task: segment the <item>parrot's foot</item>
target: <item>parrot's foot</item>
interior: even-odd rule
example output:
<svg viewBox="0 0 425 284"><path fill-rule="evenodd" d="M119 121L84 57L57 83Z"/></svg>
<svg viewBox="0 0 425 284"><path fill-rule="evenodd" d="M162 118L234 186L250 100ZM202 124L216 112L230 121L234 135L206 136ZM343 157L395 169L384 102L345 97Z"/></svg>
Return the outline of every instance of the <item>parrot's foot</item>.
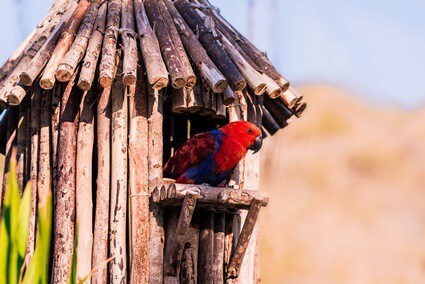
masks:
<svg viewBox="0 0 425 284"><path fill-rule="evenodd" d="M188 188L183 191L185 195L190 194L195 195L199 195L201 194L201 190L197 187L193 186L195 187Z"/></svg>

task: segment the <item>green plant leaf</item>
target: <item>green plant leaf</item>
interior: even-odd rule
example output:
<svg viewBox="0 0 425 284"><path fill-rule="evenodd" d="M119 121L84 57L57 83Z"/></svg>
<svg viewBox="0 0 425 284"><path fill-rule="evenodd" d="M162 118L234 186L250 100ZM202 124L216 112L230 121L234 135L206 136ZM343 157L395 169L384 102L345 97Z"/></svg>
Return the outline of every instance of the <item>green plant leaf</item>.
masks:
<svg viewBox="0 0 425 284"><path fill-rule="evenodd" d="M7 232L5 219L3 214L3 216L0 222L0 283L7 283L8 275L8 270L9 252L9 248L10 242L8 232Z"/></svg>
<svg viewBox="0 0 425 284"><path fill-rule="evenodd" d="M23 259L25 256L26 249L28 238L28 232L30 219L31 205L31 185L32 184L28 183L23 194L20 204L19 208L17 229L15 237L15 241L17 245L19 256Z"/></svg>

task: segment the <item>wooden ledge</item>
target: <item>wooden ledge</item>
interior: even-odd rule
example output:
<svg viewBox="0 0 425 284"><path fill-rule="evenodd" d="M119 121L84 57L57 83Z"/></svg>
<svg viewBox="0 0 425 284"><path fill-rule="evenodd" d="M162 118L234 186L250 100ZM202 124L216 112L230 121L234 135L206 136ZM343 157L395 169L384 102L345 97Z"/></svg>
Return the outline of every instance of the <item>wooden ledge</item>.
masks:
<svg viewBox="0 0 425 284"><path fill-rule="evenodd" d="M241 189L211 187L204 185L197 185L185 184L165 183L160 187L155 188L152 193L152 201L164 204L165 205L172 206L181 205L184 199L188 193L197 195L197 206L204 207L211 207L215 209L226 209L230 208L241 209L249 209L251 204L255 199L262 206L267 206L269 199L267 194L263 192Z"/></svg>

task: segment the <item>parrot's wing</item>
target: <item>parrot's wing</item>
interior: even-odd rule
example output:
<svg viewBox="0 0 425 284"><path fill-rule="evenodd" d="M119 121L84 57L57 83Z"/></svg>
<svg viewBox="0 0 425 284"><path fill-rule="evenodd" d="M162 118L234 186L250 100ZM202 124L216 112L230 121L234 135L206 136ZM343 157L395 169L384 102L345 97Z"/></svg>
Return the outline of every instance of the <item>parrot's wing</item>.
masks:
<svg viewBox="0 0 425 284"><path fill-rule="evenodd" d="M219 135L216 130L215 131L207 132L198 134L194 136L183 144L181 146L170 160L166 164L164 168L164 177L172 178L176 179L177 178L184 173L189 169L200 164L206 160L209 155L213 154L219 145Z"/></svg>

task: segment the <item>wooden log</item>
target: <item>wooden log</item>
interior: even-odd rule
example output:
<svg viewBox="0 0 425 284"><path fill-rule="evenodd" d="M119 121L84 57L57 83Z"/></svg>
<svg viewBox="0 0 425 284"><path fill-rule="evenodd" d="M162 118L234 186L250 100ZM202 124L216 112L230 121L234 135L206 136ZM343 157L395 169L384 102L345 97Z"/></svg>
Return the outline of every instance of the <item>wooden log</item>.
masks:
<svg viewBox="0 0 425 284"><path fill-rule="evenodd" d="M75 74L68 83L62 95L61 108L61 116L59 124L60 130L57 152L58 176L57 184L55 190L55 204L54 219L55 229L53 261L53 266L52 270L54 283L64 283L68 281L71 269L74 247L74 230L75 208L75 197L76 183L75 179L76 167L77 129L79 106L81 99L81 94L73 88L76 76Z"/></svg>
<svg viewBox="0 0 425 284"><path fill-rule="evenodd" d="M235 96L233 91L232 91L230 87L229 87L225 89L222 94L223 98L222 100L224 105L227 106L231 105L235 100Z"/></svg>
<svg viewBox="0 0 425 284"><path fill-rule="evenodd" d="M163 110L163 98L158 89L154 89L150 86L148 86L148 133L149 141L148 149L149 153L148 157L149 177L149 192L152 192L155 187L162 185L163 141L162 132ZM150 264L149 283L162 283L163 279L163 251L164 237L163 214L161 205L150 202Z"/></svg>
<svg viewBox="0 0 425 284"><path fill-rule="evenodd" d="M180 270L181 264L182 255L187 234L196 204L197 195L188 193L185 197L182 206L177 226L175 231L175 235L173 243L172 243L170 252L168 256L166 254L165 263L165 272L170 275L178 275Z"/></svg>
<svg viewBox="0 0 425 284"><path fill-rule="evenodd" d="M65 55L68 51L74 39L83 18L90 4L89 0L81 0L78 2L78 6L73 14L69 20L64 30L61 34L60 38L56 44L55 48L45 68L44 69L43 74L40 80L40 86L45 89L52 89L56 81L56 77L55 76L58 66L62 61Z"/></svg>
<svg viewBox="0 0 425 284"><path fill-rule="evenodd" d="M178 0L173 3L192 30L197 30L199 33L199 40L207 51L210 57L222 73L226 78L232 90L238 91L243 90L246 86L246 81L222 47L210 31L205 25L201 17L191 8L189 3L185 0Z"/></svg>
<svg viewBox="0 0 425 284"><path fill-rule="evenodd" d="M144 70L141 66L137 72L138 78L136 85L136 92L129 99L129 119L130 123L129 136L129 169L130 211L130 253L131 257L130 278L130 283L148 283L149 277L149 267L150 263L149 252L149 239L150 235L149 212L149 201L148 180L149 176L148 161L145 157L148 157L148 118L146 81L144 75Z"/></svg>
<svg viewBox="0 0 425 284"><path fill-rule="evenodd" d="M172 111L175 113L183 113L188 111L187 92L187 90L170 88L168 90L171 96L172 102Z"/></svg>
<svg viewBox="0 0 425 284"><path fill-rule="evenodd" d="M198 82L199 83L192 88L190 89L185 89L187 102L188 110L191 113L196 113L200 111L203 107L202 96L201 98L200 91L200 83Z"/></svg>
<svg viewBox="0 0 425 284"><path fill-rule="evenodd" d="M134 0L135 15L138 33L140 40L140 46L145 64L149 84L151 84L154 89L160 90L168 85L168 73L164 62L162 58L158 40L155 35L155 34L150 25L143 2L142 0Z"/></svg>
<svg viewBox="0 0 425 284"><path fill-rule="evenodd" d="M76 9L78 5L75 1L71 1L68 6L66 10L66 14L62 17L60 21L50 35L46 40L43 45L31 61L31 62L27 69L20 74L20 80L22 84L27 86L31 86L42 70L51 57L56 45L56 44L60 37L62 32L66 27L69 20L72 16Z"/></svg>
<svg viewBox="0 0 425 284"><path fill-rule="evenodd" d="M61 97L64 90L67 84L58 84L53 88L51 96L51 111L50 109L51 117L51 143L52 159L51 157L52 162L53 182L53 188L55 189L57 188L58 174L58 154L59 132L60 123L61 107Z"/></svg>
<svg viewBox="0 0 425 284"><path fill-rule="evenodd" d="M230 263L231 256L234 250L235 245L234 236L233 225L236 214L236 212L234 211L227 211L225 214L225 226L224 247L224 253L223 257L224 257L223 263L224 269L224 275L227 275L227 270L228 266Z"/></svg>
<svg viewBox="0 0 425 284"><path fill-rule="evenodd" d="M303 98L301 94L299 94L291 85L287 90L280 95L283 100L289 108L291 108L298 102Z"/></svg>
<svg viewBox="0 0 425 284"><path fill-rule="evenodd" d="M227 272L227 278L234 278L238 277L240 269L253 231L261 208L261 201L254 199L252 202L240 235L238 241L237 245L231 258L229 266Z"/></svg>
<svg viewBox="0 0 425 284"><path fill-rule="evenodd" d="M196 209L192 217L192 221L188 230L186 236L182 258L180 277L182 283L194 284L198 283L198 268L199 234L200 230L199 226L200 220L200 210Z"/></svg>
<svg viewBox="0 0 425 284"><path fill-rule="evenodd" d="M212 61L209 57L205 49L199 41L197 37L186 23L171 1L169 0L163 0L163 2L166 6L168 11L174 22L180 36L182 42L188 54L194 63L198 68L202 77L205 81L212 89L215 93L221 93L227 88L228 84L224 76L217 67Z"/></svg>
<svg viewBox="0 0 425 284"><path fill-rule="evenodd" d="M105 30L107 10L107 1L100 6L98 13L96 21L88 44L86 53L82 65L78 83L78 87L86 91L90 89L93 83L96 69L98 61L102 46L103 39L103 35Z"/></svg>
<svg viewBox="0 0 425 284"><path fill-rule="evenodd" d="M305 102L303 102L299 104L294 110L295 114L297 117L301 117L302 113L304 112L307 107L307 103Z"/></svg>
<svg viewBox="0 0 425 284"><path fill-rule="evenodd" d="M285 122L293 116L293 112L289 109L286 106L280 99L276 99L274 100L268 97L264 97L264 105L281 129L287 126L287 122Z"/></svg>
<svg viewBox="0 0 425 284"><path fill-rule="evenodd" d="M279 125L274 119L267 109L264 106L263 109L263 113L262 124L269 134L273 135L279 131L281 129ZM285 123L287 124L286 121Z"/></svg>
<svg viewBox="0 0 425 284"><path fill-rule="evenodd" d="M109 263L110 281L120 283L126 281L127 273L126 219L127 205L127 181L128 177L127 166L128 161L127 154L128 150L127 135L128 102L127 104L128 95L126 86L122 84L122 78L116 77L111 89L111 94L112 112L111 119L112 123L111 134L111 186L110 219L110 256L115 258ZM116 74L122 73L122 63L120 65Z"/></svg>
<svg viewBox="0 0 425 284"><path fill-rule="evenodd" d="M175 25L173 19L169 13L166 6L163 1L158 1L158 3L163 19L172 41L175 49L178 55L180 62L182 66L186 82L186 88L192 88L196 83L197 79L194 72L185 49Z"/></svg>
<svg viewBox="0 0 425 284"><path fill-rule="evenodd" d="M76 245L76 279L82 281L91 271L93 242L92 223L93 218L92 181L93 173L92 165L94 141L94 110L93 106L96 98L96 93L92 91L86 91L83 96L80 106L80 115L78 127L77 140L76 181Z"/></svg>
<svg viewBox="0 0 425 284"><path fill-rule="evenodd" d="M115 63L115 58L117 49L118 33L119 28L120 24L121 12L121 0L112 0L108 2L107 22L104 37L102 49L102 54L100 63L99 68L99 77L98 81L102 87L110 87L114 79Z"/></svg>
<svg viewBox="0 0 425 284"><path fill-rule="evenodd" d="M97 16L99 7L102 1L98 0L92 2L86 14L85 14L80 27L74 41L68 51L63 58L56 71L56 76L57 80L61 82L68 82L75 71L75 69L82 59L86 51L88 44Z"/></svg>
<svg viewBox="0 0 425 284"><path fill-rule="evenodd" d="M138 54L136 36L137 38L137 33L135 32L134 13L134 7L133 0L123 0L122 3L121 31L121 35L123 46L124 53L123 60L123 76L122 78L124 85L129 86L135 84L137 79L137 70Z"/></svg>
<svg viewBox="0 0 425 284"><path fill-rule="evenodd" d="M201 95L203 107L200 113L201 116L211 116L216 114L216 96L209 88L202 84L201 87L201 92L200 97Z"/></svg>
<svg viewBox="0 0 425 284"><path fill-rule="evenodd" d="M226 107L223 102L222 100L222 96L218 95L216 95L216 112L213 116L213 119L225 119L226 117Z"/></svg>
<svg viewBox="0 0 425 284"><path fill-rule="evenodd" d="M27 110L30 110L30 107L28 99L25 99L23 103L19 107L19 117L17 131L17 140L16 147L17 145L16 158L16 170L18 181L18 185L21 195L25 185L27 181L27 177L26 164L28 156L28 151L30 146L27 142L31 141L28 136L27 138L28 128L30 125L29 117L27 114Z"/></svg>
<svg viewBox="0 0 425 284"><path fill-rule="evenodd" d="M111 159L110 155L111 143L110 131L111 127L111 88L104 88L100 93L97 108L97 169L96 192L95 220L94 225L93 246L92 267L99 268L92 275L91 279L92 283L100 284L107 282L107 265L102 265L108 257L109 214Z"/></svg>
<svg viewBox="0 0 425 284"><path fill-rule="evenodd" d="M166 195L166 197L161 203L171 206L181 204L188 192L199 192L199 196L197 200L197 206L209 205L231 207L248 208L253 200L260 200L263 207L268 205L268 197L266 193L251 190L224 188L219 188L201 185L181 184L175 184L175 195ZM153 192L152 196L154 199L157 193ZM161 201L161 198L157 199Z"/></svg>
<svg viewBox="0 0 425 284"><path fill-rule="evenodd" d="M214 280L213 283L224 283L224 252L225 230L225 212L223 211L215 214L214 219L214 253L213 260L214 258L213 269L213 276Z"/></svg>
<svg viewBox="0 0 425 284"><path fill-rule="evenodd" d="M214 283L213 264L214 266L214 211L206 210L202 212L200 223L199 249L198 264L198 283Z"/></svg>
<svg viewBox="0 0 425 284"><path fill-rule="evenodd" d="M170 34L163 18L160 11L157 0L145 0L144 2L146 11L151 24L151 25L155 27L155 34L158 39L160 48L171 79L171 84L173 88L178 89L182 88L186 86L186 82L185 75L183 70L183 66L180 61L178 53L171 38Z"/></svg>
<svg viewBox="0 0 425 284"><path fill-rule="evenodd" d="M172 247L176 240L176 233L180 212L178 207L174 207L172 208L168 208L166 214L163 216L166 221L165 228L165 233L164 256L165 261L164 266L164 284L178 284L179 282L178 276L175 274L170 274L166 271L171 269L170 264L168 260L171 260Z"/></svg>

